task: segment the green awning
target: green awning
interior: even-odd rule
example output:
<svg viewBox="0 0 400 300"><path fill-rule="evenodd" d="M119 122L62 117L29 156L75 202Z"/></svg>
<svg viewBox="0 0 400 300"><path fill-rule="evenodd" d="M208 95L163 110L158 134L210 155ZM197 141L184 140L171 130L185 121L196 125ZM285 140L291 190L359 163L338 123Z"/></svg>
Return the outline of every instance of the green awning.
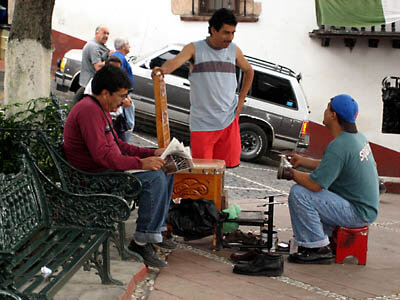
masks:
<svg viewBox="0 0 400 300"><path fill-rule="evenodd" d="M400 21L400 0L316 0L316 7L317 21L318 25L345 26L358 27L373 26Z"/></svg>

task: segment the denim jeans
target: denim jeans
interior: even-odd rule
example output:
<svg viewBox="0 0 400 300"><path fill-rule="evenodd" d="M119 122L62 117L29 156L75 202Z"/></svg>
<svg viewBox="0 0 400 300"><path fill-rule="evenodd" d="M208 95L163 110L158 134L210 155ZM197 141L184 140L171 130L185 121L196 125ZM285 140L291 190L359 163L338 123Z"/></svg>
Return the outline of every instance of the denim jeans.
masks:
<svg viewBox="0 0 400 300"><path fill-rule="evenodd" d="M356 213L349 201L344 199L338 195L325 189L318 192L313 192L300 185L296 184L291 189L288 200L292 226L296 245L308 248L314 248L323 247L329 245L329 236L331 236L335 226L342 226L352 228L363 227L367 223L361 219Z"/></svg>
<svg viewBox="0 0 400 300"><path fill-rule="evenodd" d="M173 190L174 175L167 175L161 170L157 171L152 171L136 173L134 175L138 177L142 184L142 192L139 199L138 217L136 223L136 231L134 234L134 238L137 242L144 243L158 243L162 241L162 236L161 231L165 231L166 229L165 221L167 217Z"/></svg>

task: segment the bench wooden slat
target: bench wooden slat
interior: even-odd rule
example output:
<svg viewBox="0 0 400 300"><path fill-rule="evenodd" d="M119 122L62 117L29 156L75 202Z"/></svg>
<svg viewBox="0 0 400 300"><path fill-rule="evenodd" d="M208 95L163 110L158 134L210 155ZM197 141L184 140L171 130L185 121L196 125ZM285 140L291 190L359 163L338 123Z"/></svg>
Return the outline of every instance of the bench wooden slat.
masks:
<svg viewBox="0 0 400 300"><path fill-rule="evenodd" d="M99 248L100 244L107 240L108 234L104 233L100 233L96 238L92 239L91 243L86 245L86 247L81 249L80 252L76 254L74 260L66 266L64 266L63 270L59 273L57 277L40 292L41 293L52 295L56 293L59 288L57 287L59 282L61 281L65 282L69 280L72 276L79 268L89 257L93 250Z"/></svg>
<svg viewBox="0 0 400 300"><path fill-rule="evenodd" d="M58 236L55 238L47 238L45 252L43 249L39 249L34 260L29 259L29 264L25 270L21 270L22 272L18 272L19 270L15 271L19 276L23 276L24 279L18 281L16 285L17 288L20 288L33 277L40 272L41 267L46 266L50 266L52 260L60 256L66 258L62 253L68 245L70 243L81 233L80 231L70 232L65 232L69 234L62 235L65 237L61 242ZM48 232L45 233L48 237Z"/></svg>
<svg viewBox="0 0 400 300"><path fill-rule="evenodd" d="M93 247L97 247L107 238L107 234L103 232L99 232L94 236L89 232L80 231L75 233L73 239L77 238L81 241L77 243L84 248L75 247L69 243L69 239L67 239L58 245L53 257L46 264L39 266L34 274L39 273L42 266L45 266L54 272L61 266L63 265L63 270L57 274L57 277L49 279L50 281L39 293L47 294L47 292L53 289L57 285L59 281L67 281L76 271L81 265L84 262L88 259L88 255L92 252ZM28 287L24 289L24 294L31 294L42 284L45 279L43 276L36 276L34 282ZM73 232L70 232L71 235Z"/></svg>
<svg viewBox="0 0 400 300"><path fill-rule="evenodd" d="M53 245L47 241L53 239L57 232L53 230L49 230L49 234L41 234L31 245L26 248L13 258L13 263L8 266L15 275L17 277L26 272L31 266L39 261L45 252L46 254ZM26 257L30 257L29 262L24 263L19 269L15 269L15 266L22 264ZM64 235L68 234L65 231Z"/></svg>

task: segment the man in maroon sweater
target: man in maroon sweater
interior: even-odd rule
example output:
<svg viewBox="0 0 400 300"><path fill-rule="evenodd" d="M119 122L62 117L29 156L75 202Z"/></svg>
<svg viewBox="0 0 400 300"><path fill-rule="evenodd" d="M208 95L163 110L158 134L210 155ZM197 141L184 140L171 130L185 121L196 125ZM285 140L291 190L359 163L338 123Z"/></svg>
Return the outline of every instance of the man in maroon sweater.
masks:
<svg viewBox="0 0 400 300"><path fill-rule="evenodd" d="M98 172L109 170L122 171L135 169L144 170L135 174L142 183L142 192L140 196L140 203L138 214L136 231L133 239L129 246L130 250L139 253L143 258L146 264L155 267L167 267L166 261L160 258L154 249L153 244L170 249L175 246L172 241L163 240L162 231L166 231L165 222L167 215L173 187L173 175L166 175L161 169L165 161L159 157L165 149L155 149L143 148L131 145L119 139L112 127L112 121L110 112L115 111L122 105L123 101L128 95L128 90L131 86L131 82L128 77L120 68L111 65L107 65L96 72L92 82L92 95L85 97L73 107L68 116L64 131L64 149L67 160L76 167L85 171Z"/></svg>

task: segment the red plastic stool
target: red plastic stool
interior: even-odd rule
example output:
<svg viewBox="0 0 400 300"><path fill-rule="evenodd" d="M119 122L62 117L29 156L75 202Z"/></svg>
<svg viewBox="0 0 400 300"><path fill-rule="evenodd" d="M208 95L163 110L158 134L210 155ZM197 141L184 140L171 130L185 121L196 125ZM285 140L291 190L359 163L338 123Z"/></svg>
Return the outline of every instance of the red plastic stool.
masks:
<svg viewBox="0 0 400 300"><path fill-rule="evenodd" d="M366 226L359 228L335 227L333 234L334 241L336 242L336 263L343 263L344 259L349 256L353 256L357 258L359 265L366 265L368 237L369 228Z"/></svg>

